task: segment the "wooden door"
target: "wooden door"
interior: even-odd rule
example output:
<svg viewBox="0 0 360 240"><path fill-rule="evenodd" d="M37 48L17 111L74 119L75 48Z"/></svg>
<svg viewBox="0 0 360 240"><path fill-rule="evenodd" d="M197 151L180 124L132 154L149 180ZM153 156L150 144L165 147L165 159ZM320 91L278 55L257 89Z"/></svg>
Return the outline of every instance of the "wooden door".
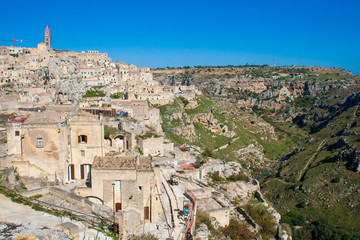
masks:
<svg viewBox="0 0 360 240"><path fill-rule="evenodd" d="M144 220L149 220L150 218L150 216L149 207L144 207Z"/></svg>
<svg viewBox="0 0 360 240"><path fill-rule="evenodd" d="M115 210L116 212L120 210L122 210L122 204L117 202L115 205Z"/></svg>

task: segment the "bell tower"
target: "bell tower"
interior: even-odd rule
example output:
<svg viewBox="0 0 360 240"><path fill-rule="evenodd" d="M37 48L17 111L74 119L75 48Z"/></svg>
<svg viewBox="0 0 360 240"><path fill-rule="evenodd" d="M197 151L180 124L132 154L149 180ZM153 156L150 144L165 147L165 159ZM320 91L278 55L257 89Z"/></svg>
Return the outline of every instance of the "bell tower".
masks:
<svg viewBox="0 0 360 240"><path fill-rule="evenodd" d="M52 45L51 32L49 27L47 23L45 30L44 38L44 42L47 49L52 49Z"/></svg>

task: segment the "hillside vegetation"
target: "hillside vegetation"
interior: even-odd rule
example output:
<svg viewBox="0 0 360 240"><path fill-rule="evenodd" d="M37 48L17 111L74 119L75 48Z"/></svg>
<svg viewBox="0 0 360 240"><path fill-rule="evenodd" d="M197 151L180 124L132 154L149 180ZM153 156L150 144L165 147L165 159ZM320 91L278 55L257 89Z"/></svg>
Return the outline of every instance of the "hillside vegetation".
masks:
<svg viewBox="0 0 360 240"><path fill-rule="evenodd" d="M171 104L165 105L160 107L163 125L163 129L168 138L169 138L178 145L187 144L199 147L202 152L202 160L211 157L228 161L237 161L243 166L244 170L255 177L259 173L266 170L270 165L284 154L292 152L296 144L287 134L274 135L274 128L268 123L262 119L257 117L255 113L250 109L246 109L229 102L223 101L219 101L215 102L204 96L197 96L195 100L197 107L190 109L185 107L189 101L178 98Z"/></svg>
<svg viewBox="0 0 360 240"><path fill-rule="evenodd" d="M186 81L199 87L205 95L197 98L198 107L187 110L183 100L179 99L172 104L161 108L165 133L181 145L187 140L189 144L200 146L205 156L209 154L216 158L239 161L252 177L259 175L263 194L283 216L282 222L288 224L294 229L294 239L359 239L360 230L358 226L360 219L360 162L359 155L360 133L359 88L360 77L342 69L310 67L229 66L225 67L199 67L179 69L160 69L154 70L156 78L162 82L177 85ZM218 125L226 126L224 132L212 132L203 120L196 120L200 113L211 115ZM195 129L193 136L176 132L176 128L191 129ZM182 114L180 119L169 117L176 112ZM218 149L227 144L224 149Z"/></svg>

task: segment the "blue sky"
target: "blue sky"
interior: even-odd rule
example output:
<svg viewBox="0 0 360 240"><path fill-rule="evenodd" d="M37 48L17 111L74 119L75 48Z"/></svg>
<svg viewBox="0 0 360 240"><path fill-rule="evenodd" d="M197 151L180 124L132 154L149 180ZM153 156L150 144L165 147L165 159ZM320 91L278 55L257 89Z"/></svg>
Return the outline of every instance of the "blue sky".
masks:
<svg viewBox="0 0 360 240"><path fill-rule="evenodd" d="M22 47L36 47L37 43L42 42L46 22L50 26L53 38L53 47L57 49L82 50L97 50L108 53L114 61L122 61L140 66L158 67L175 66L214 65L273 64L274 57L277 65L306 65L344 68L360 75L360 1L306 0L302 1L284 0L212 1L193 0L173 1L80 1L74 0L52 1L21 0L17 1L5 1L1 3L2 13L0 17L0 45L12 45L9 41L14 37L23 40Z"/></svg>

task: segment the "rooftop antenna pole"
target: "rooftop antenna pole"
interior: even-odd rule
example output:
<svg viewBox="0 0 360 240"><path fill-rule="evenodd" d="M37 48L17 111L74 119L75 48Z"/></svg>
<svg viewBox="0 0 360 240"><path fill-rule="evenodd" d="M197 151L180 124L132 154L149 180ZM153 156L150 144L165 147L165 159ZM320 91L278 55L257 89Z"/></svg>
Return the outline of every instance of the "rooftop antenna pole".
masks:
<svg viewBox="0 0 360 240"><path fill-rule="evenodd" d="M21 42L24 40L19 40L15 39L15 38L14 36L12 41L13 43L14 48L16 43L17 42L23 43Z"/></svg>

